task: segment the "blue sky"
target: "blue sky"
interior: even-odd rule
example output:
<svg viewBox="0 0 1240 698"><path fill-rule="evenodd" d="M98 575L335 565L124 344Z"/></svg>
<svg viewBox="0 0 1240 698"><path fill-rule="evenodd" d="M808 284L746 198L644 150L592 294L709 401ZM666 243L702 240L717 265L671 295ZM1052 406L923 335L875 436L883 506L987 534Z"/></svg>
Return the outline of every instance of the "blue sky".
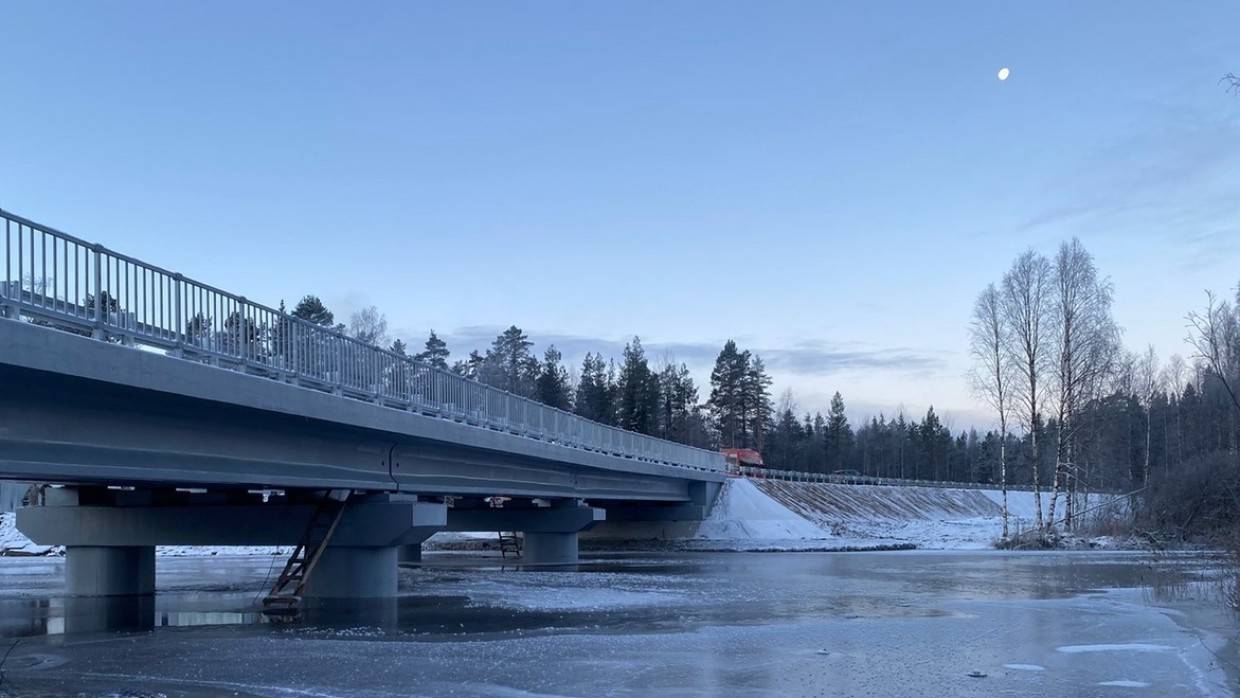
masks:
<svg viewBox="0 0 1240 698"><path fill-rule="evenodd" d="M460 355L514 321L540 341L556 341L574 359L590 347L617 354L626 337L639 333L652 354L688 361L703 379L717 347L730 336L767 357L779 390L791 386L802 409L824 409L832 391L841 390L855 418L901 405L918 414L931 402L958 426L985 423L967 389L966 327L974 295L1027 246L1049 251L1068 236L1079 235L1116 287L1116 315L1131 346L1183 353L1184 314L1203 300L1203 289L1232 289L1240 278L1240 99L1218 83L1224 72L1240 72L1240 5L1232 2L1133 3L553 3L189 4L115 3L10 3L5 10L0 207L270 304L315 291L341 314L374 303L412 345L435 327Z"/></svg>

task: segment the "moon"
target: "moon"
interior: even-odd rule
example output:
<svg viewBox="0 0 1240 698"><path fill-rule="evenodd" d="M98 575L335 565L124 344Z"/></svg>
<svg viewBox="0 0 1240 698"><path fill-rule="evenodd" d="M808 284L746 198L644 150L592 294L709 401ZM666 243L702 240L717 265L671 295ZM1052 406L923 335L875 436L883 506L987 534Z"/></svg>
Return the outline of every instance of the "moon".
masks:
<svg viewBox="0 0 1240 698"><path fill-rule="evenodd" d="M997 76L1000 81L1006 81L1011 73L1010 69L1006 67L1003 67L998 71Z"/></svg>

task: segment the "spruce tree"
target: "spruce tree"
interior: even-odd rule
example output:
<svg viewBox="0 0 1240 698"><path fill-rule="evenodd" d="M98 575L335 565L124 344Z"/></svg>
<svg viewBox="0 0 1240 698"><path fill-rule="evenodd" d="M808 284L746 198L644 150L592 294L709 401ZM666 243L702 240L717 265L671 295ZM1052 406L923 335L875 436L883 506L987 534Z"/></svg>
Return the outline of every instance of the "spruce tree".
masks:
<svg viewBox="0 0 1240 698"><path fill-rule="evenodd" d="M569 410L572 404L571 395L571 388L567 370L561 363L562 355L553 345L546 349L543 362L536 381L536 399L545 404L560 409Z"/></svg>
<svg viewBox="0 0 1240 698"><path fill-rule="evenodd" d="M320 326L329 327L334 326L334 315L317 296L307 293L299 302L292 312L292 316Z"/></svg>
<svg viewBox="0 0 1240 698"><path fill-rule="evenodd" d="M747 351L742 354L747 359L742 387L744 417L747 428L742 431L749 436L745 445L761 451L764 447L765 435L771 423L772 408L769 389L772 381L766 372L763 360L758 355L749 360L749 352Z"/></svg>
<svg viewBox="0 0 1240 698"><path fill-rule="evenodd" d="M826 424L826 447L828 470L840 470L846 468L848 453L852 443L853 434L845 413L845 405L841 395L837 390L832 398Z"/></svg>
<svg viewBox="0 0 1240 698"><path fill-rule="evenodd" d="M661 437L682 443L689 443L693 412L697 406L698 395L696 386L686 365L682 363L678 365L668 362L658 373L659 391L659 409L658 432Z"/></svg>
<svg viewBox="0 0 1240 698"><path fill-rule="evenodd" d="M574 404L574 411L583 417L606 424L614 424L616 412L614 405L615 391L613 376L601 354L587 353L583 362Z"/></svg>
<svg viewBox="0 0 1240 698"><path fill-rule="evenodd" d="M619 398L618 409L619 424L623 428L645 434L650 434L656 431L659 396L659 388L657 378L651 371L639 338L635 336L631 343L627 344L624 350L624 358L618 381Z"/></svg>

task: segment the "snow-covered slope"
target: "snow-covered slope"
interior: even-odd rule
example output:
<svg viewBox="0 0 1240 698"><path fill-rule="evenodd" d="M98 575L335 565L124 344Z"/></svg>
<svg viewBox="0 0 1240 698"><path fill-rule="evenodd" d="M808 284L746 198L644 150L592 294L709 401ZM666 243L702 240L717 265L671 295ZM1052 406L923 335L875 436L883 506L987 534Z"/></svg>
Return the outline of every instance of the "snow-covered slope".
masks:
<svg viewBox="0 0 1240 698"><path fill-rule="evenodd" d="M738 539L761 540L789 540L822 539L827 536L823 529L769 496L748 479L734 479L726 482L710 515L698 528L695 538L722 540Z"/></svg>
<svg viewBox="0 0 1240 698"><path fill-rule="evenodd" d="M1002 493L997 490L984 490L904 486L849 485L758 480L754 482L758 489L800 516L841 539L910 544L929 549L973 549L990 547L1002 534ZM1009 523L1012 531L1033 527L1036 511L1033 493L1024 491L1009 491L1008 496ZM1044 493L1042 503L1044 512L1049 502L1049 495ZM1098 501L1097 496L1090 496L1090 506Z"/></svg>

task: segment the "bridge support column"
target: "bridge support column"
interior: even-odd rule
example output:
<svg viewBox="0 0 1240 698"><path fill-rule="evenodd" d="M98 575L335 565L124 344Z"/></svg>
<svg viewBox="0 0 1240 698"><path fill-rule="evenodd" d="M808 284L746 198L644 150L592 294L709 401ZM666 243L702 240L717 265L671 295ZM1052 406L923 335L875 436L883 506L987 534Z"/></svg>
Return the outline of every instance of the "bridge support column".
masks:
<svg viewBox="0 0 1240 698"><path fill-rule="evenodd" d="M394 597L397 593L397 546L375 547L329 546L323 552L306 587L306 596L310 598L371 598Z"/></svg>
<svg viewBox="0 0 1240 698"><path fill-rule="evenodd" d="M453 508L448 511L446 530L476 532L518 531L523 533L524 543L521 559L524 564L572 564L578 562L578 537L580 532L589 529L605 519L604 509L584 505L583 501L575 499L537 500L511 504L502 508L479 507L471 508Z"/></svg>
<svg viewBox="0 0 1240 698"><path fill-rule="evenodd" d="M523 562L531 564L576 564L579 559L579 536L578 532L564 533L544 533L526 532L524 536L524 545L521 558Z"/></svg>
<svg viewBox="0 0 1240 698"><path fill-rule="evenodd" d="M73 596L96 596L149 595L154 593L155 583L155 573L154 546L67 546L66 551L66 593Z"/></svg>

